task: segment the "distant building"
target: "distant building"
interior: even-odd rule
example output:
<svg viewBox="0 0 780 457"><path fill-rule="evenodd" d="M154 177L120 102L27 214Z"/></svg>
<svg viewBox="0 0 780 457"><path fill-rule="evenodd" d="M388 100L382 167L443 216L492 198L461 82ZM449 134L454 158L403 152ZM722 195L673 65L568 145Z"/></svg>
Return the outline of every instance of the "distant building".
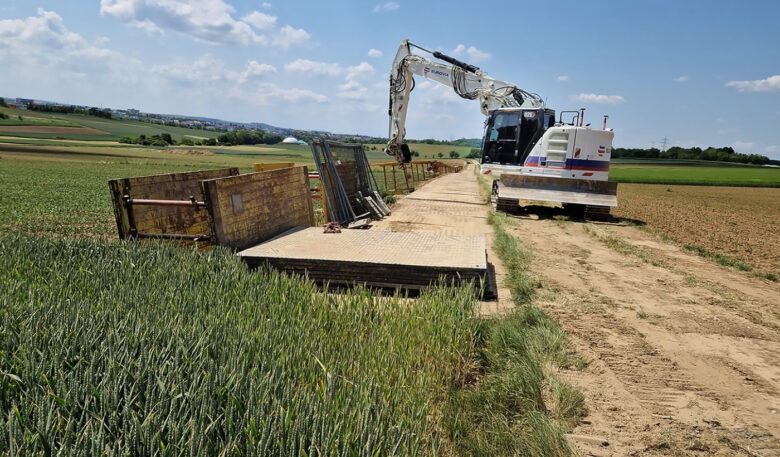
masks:
<svg viewBox="0 0 780 457"><path fill-rule="evenodd" d="M281 142L284 144L299 144L299 140L294 137L287 137Z"/></svg>

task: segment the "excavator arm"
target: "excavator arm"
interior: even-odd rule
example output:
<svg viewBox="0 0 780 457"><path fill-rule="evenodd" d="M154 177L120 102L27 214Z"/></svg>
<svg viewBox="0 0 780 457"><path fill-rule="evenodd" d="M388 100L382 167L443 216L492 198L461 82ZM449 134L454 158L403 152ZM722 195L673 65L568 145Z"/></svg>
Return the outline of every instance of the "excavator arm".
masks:
<svg viewBox="0 0 780 457"><path fill-rule="evenodd" d="M410 94L414 87L414 75L419 75L451 88L462 98L478 101L483 114L487 115L492 110L508 107L525 108L538 108L543 106L543 101L538 95L524 91L512 84L491 78L478 68L441 53L429 51L404 39L399 47L390 73L390 97L388 114L390 118L389 140L384 152L394 157L402 164L410 161L411 155L408 147L404 142L406 117ZM413 47L421 50L446 63L431 60L411 52Z"/></svg>

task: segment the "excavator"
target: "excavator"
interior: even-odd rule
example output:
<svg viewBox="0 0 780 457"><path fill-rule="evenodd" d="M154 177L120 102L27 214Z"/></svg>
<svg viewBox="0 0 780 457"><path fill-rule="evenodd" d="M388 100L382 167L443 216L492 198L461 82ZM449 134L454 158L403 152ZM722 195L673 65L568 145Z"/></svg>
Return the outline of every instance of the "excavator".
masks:
<svg viewBox="0 0 780 457"><path fill-rule="evenodd" d="M384 151L402 165L411 161L411 150L404 141L406 118L415 74L451 88L462 98L478 101L486 118L481 150L481 173L494 176L493 193L498 211L518 212L522 201L538 201L559 203L567 210L588 218L596 219L606 217L611 207L617 207L617 183L608 181L608 176L614 131L606 127L608 116L604 116L602 129L593 129L584 123L584 110L562 111L557 119L555 111L547 107L539 95L523 90L513 84L491 78L479 68L437 51L433 52L403 39L396 54L390 74L389 140ZM412 52L413 48L432 55L438 62Z"/></svg>

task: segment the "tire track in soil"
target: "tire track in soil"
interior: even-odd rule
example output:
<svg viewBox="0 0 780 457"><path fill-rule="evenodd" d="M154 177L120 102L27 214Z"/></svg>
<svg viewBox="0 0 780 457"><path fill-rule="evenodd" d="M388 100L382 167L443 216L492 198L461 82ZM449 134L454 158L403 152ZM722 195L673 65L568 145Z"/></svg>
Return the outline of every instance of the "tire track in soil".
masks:
<svg viewBox="0 0 780 457"><path fill-rule="evenodd" d="M571 437L583 455L735 455L780 456L780 340L776 306L780 301L779 287L698 258L633 227L610 224L583 223L518 216L516 234L535 255L532 268L544 284L537 303L561 321L577 351L590 363L583 371L568 371L561 374L585 393L591 415L574 431ZM618 250L598 239L620 239Z"/></svg>

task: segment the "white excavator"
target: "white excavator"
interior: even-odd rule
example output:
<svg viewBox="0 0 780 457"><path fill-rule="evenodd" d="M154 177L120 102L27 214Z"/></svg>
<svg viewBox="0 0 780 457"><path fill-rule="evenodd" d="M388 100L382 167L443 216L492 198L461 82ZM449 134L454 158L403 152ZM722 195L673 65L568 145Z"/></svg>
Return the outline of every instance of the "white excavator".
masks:
<svg viewBox="0 0 780 457"><path fill-rule="evenodd" d="M432 52L405 39L399 47L390 73L389 139L385 152L402 164L411 161L411 148L404 142L406 118L415 74L452 88L462 98L478 101L483 114L487 115L481 150L481 173L494 176L493 189L497 209L508 212L517 212L522 201L539 201L559 203L567 209L589 218L599 218L609 214L609 208L617 206L617 183L608 181L609 168L614 132L606 127L606 115L601 129L592 129L589 124L584 126L584 109L560 112L560 118L556 120L555 111L547 107L539 95L525 91L512 84L491 78L479 68L438 52ZM421 50L446 63L430 60L412 52L412 47Z"/></svg>

